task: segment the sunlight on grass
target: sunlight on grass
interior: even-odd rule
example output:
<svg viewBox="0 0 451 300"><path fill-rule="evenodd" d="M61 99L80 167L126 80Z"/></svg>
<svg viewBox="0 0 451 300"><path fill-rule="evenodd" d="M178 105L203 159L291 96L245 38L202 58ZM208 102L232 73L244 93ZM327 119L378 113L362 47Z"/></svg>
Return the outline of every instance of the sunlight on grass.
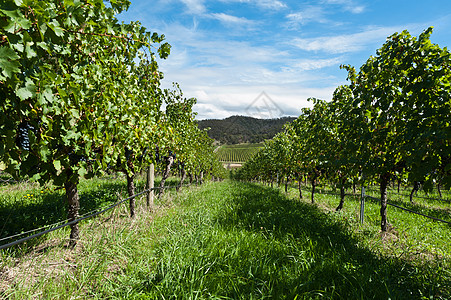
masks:
<svg viewBox="0 0 451 300"><path fill-rule="evenodd" d="M337 213L327 209L328 205L337 206L337 196L318 194L318 205L301 202L278 190L258 185L226 181L221 183L208 183L200 187L189 187L179 194L169 192L156 203L160 207L155 214L147 214L144 201L140 201L136 220L129 220L126 206L82 224L82 236L78 247L73 251L63 248L62 244L68 233L61 231L50 234L44 244L25 254L17 261L2 251L1 276L14 285L0 285L0 294L16 299L38 297L66 299L69 294L82 298L197 299L320 299L324 298L343 299L417 299L433 297L444 300L450 292L449 251L443 251L441 263L421 263L421 259L401 255L409 244L401 246L399 240L422 249L427 248L428 239L421 245L416 244L413 227L403 234L407 237L382 242L376 226L368 224L360 226L355 217L358 199L348 198L344 211ZM371 222L373 208L369 203L367 223ZM427 257L428 262L435 262L435 257Z"/></svg>

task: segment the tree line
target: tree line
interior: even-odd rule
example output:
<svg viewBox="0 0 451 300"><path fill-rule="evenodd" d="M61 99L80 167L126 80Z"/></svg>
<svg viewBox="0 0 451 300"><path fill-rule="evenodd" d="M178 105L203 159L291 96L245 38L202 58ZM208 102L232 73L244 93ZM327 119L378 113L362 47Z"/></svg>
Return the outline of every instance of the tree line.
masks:
<svg viewBox="0 0 451 300"><path fill-rule="evenodd" d="M204 129L209 129L208 134L211 138L223 144L259 143L272 138L283 129L283 125L297 118L291 117L284 117L276 119L260 119L244 116L232 116L222 120L214 119L198 120L199 128Z"/></svg>
<svg viewBox="0 0 451 300"><path fill-rule="evenodd" d="M340 187L341 200L337 210L343 207L346 187L358 183L377 183L380 189L381 213L381 231L387 231L387 185L393 180L409 182L417 187L420 181L425 191L430 191L433 187L451 189L451 99L451 60L449 50L432 43L430 39L433 30L431 26L417 37L412 36L406 31L389 36L382 47L357 70L349 65L342 66L348 73L349 84L337 87L330 102L313 98L309 99L313 104L313 108L303 108L300 116L273 139L266 142L264 148L235 175L241 179L260 179L272 182L278 178L296 178L300 183L303 178L308 179L312 185L311 201L314 202L315 187L320 179L329 180ZM300 197L304 196L299 185Z"/></svg>

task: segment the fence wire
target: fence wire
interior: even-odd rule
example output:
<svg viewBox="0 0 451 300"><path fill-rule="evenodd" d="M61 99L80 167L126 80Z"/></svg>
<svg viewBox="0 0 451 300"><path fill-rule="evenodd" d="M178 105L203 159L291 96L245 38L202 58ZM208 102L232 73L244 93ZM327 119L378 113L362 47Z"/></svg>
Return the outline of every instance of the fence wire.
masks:
<svg viewBox="0 0 451 300"><path fill-rule="evenodd" d="M444 199L425 196L421 196L415 195L414 198L418 198L423 199L435 201L447 202L451 202L451 199ZM410 195L411 194L394 193L396 195L404 196L409 197Z"/></svg>
<svg viewBox="0 0 451 300"><path fill-rule="evenodd" d="M387 205L389 205L405 211L419 215L428 218L451 225L451 222L447 221L434 217L423 214L406 208L399 206L395 204L389 203L387 200ZM367 195L364 195L365 198L369 198L380 202L381 200L381 199Z"/></svg>
<svg viewBox="0 0 451 300"><path fill-rule="evenodd" d="M100 210L84 216L72 221L68 222L64 224L59 224L68 220L58 222L54 224L49 225L36 229L31 230L23 233L18 234L0 239L0 241L8 240L23 235L50 227L52 227L44 231L34 234L4 245L0 245L0 250L8 248L13 246L41 236L48 233L77 223L86 219L94 217L103 213L127 201L137 197L155 190L177 188L179 185L175 185L171 186L162 187L156 187L149 189L143 191L132 196L117 202L105 208ZM191 186L192 184L187 185L182 185L182 187Z"/></svg>

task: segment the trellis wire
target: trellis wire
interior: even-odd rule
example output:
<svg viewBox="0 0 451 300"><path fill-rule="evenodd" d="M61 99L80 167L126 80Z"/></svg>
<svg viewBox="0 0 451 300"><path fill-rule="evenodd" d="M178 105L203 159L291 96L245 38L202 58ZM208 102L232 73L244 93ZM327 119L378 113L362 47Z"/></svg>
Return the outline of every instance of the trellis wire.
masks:
<svg viewBox="0 0 451 300"><path fill-rule="evenodd" d="M161 189L160 187L153 187L155 188L147 189L132 196L117 202L99 211L97 211L91 214L66 223L46 230L32 235L1 246L0 245L0 250L5 249L24 242L51 232L74 224L89 218L94 217L103 213L129 200L137 197L146 193L156 190ZM0 239L0 241L6 240L29 233L36 231L59 224L66 221L63 221L50 225L45 226L40 228L31 230L27 232L22 233ZM178 186L175 185L173 186L162 187L165 189L175 188ZM185 186L191 186L189 185L182 185Z"/></svg>
<svg viewBox="0 0 451 300"><path fill-rule="evenodd" d="M419 215L428 218L441 222L446 223L451 225L451 222L447 221L434 217L423 214L406 208L399 206L395 204L389 203L387 200L387 205L389 205L405 211ZM381 201L381 199L367 195L362 195L366 198L369 198L374 200Z"/></svg>

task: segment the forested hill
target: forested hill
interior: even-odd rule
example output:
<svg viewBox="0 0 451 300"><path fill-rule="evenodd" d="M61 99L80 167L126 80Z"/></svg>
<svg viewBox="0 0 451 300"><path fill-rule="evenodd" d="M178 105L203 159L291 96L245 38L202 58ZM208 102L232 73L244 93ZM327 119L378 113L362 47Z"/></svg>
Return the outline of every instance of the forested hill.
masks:
<svg viewBox="0 0 451 300"><path fill-rule="evenodd" d="M297 118L291 117L286 117L275 119L260 119L244 116L232 116L222 120L214 119L197 121L200 129L211 128L208 132L209 137L218 141L224 144L255 143L261 142L267 139L271 139L274 135L282 130L284 123L291 122Z"/></svg>

